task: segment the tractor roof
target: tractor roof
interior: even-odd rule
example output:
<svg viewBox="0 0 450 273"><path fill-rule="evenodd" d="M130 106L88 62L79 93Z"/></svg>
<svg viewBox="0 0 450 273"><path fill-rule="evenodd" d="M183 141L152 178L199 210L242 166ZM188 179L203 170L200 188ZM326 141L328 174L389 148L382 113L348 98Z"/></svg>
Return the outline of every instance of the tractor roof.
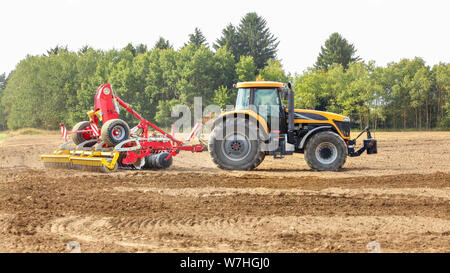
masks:
<svg viewBox="0 0 450 273"><path fill-rule="evenodd" d="M279 82L269 81L250 81L248 82L241 82L237 83L235 87L238 88L242 88L261 87L276 87L280 88L284 87L284 84Z"/></svg>

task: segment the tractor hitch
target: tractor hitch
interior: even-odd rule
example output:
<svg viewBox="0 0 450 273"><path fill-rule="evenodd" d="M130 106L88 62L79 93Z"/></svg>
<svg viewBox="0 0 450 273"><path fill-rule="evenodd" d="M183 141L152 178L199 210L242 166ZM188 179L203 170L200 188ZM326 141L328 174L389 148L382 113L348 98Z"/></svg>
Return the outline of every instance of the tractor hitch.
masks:
<svg viewBox="0 0 450 273"><path fill-rule="evenodd" d="M366 128L362 130L358 136L352 140L350 140L346 142L348 150L348 154L350 157L354 157L359 156L365 151L367 151L367 154L376 154L377 152L377 140L371 136L371 133L368 126ZM363 147L356 151L355 150L354 145L356 144L356 140L365 132L367 132L367 139L364 139L363 143Z"/></svg>

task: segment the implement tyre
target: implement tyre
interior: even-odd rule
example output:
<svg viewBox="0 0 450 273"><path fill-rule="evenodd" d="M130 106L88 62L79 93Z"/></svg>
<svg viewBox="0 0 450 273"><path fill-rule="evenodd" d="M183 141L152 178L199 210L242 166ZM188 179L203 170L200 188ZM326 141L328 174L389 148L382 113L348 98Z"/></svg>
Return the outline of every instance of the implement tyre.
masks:
<svg viewBox="0 0 450 273"><path fill-rule="evenodd" d="M232 119L222 123L218 124L210 135L208 150L213 161L219 168L227 170L251 170L257 167L264 159L265 155L263 151L261 151L261 143L256 130L252 130L249 128L256 128L256 126L252 126L248 120L240 119Z"/></svg>
<svg viewBox="0 0 450 273"><path fill-rule="evenodd" d="M306 146L304 154L307 163L313 170L320 171L337 171L343 166L346 161L347 155L347 148L344 141L340 136L335 133L331 131L324 131L316 134L311 137Z"/></svg>
<svg viewBox="0 0 450 273"><path fill-rule="evenodd" d="M88 140L90 140L94 138L94 136L90 133L85 133L87 132L81 133L82 132L78 133L75 133L71 134L71 136L72 140L75 145L78 145ZM90 128L90 122L88 121L82 121L78 123L72 128L72 131L81 131L86 130ZM88 147L95 145L97 143L93 142L92 144L90 143L85 146Z"/></svg>
<svg viewBox="0 0 450 273"><path fill-rule="evenodd" d="M112 119L103 124L102 128L101 129L101 137L104 142L109 146L114 146L129 138L130 129L129 128L128 124L124 121L120 119Z"/></svg>

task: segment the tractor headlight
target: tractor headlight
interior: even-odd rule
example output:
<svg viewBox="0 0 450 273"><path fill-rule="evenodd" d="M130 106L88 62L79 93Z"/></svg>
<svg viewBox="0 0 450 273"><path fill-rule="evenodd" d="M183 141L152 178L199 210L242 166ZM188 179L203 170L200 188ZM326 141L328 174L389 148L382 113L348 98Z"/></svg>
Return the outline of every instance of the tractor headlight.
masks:
<svg viewBox="0 0 450 273"><path fill-rule="evenodd" d="M346 118L342 121L333 120L334 122L337 126L341 132L345 137L350 137L350 119L348 118Z"/></svg>

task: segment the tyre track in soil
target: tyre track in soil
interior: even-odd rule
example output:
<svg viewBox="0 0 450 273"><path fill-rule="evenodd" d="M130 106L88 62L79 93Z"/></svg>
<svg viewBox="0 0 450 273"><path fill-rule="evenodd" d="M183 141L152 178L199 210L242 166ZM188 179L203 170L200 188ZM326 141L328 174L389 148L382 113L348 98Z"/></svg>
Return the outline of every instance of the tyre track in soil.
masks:
<svg viewBox="0 0 450 273"><path fill-rule="evenodd" d="M414 197L422 197L446 201L450 201L450 187L446 187L441 189L419 188L406 188L378 189L374 188L358 189L327 188L319 191L295 189L274 189L258 187L256 188L239 188L211 187L187 188L178 188L172 189L152 187L127 187L119 186L112 189L122 192L126 192L135 191L143 193L151 192L163 195L173 196L206 197L233 196L241 194L262 195L270 196L273 195L293 195L316 196L349 197L356 197L369 199L378 198L397 198L402 199Z"/></svg>
<svg viewBox="0 0 450 273"><path fill-rule="evenodd" d="M80 240L85 251L358 251L365 251L363 243L375 239L382 241L385 251L402 251L414 249L418 251L448 250L450 239L450 218L448 198L444 198L450 181L450 174L440 173L428 175L381 176L355 180L341 179L286 179L281 183L268 177L252 176L243 177L188 173L174 176L168 173L148 172L123 172L111 176L99 174L95 175L65 171L55 174L52 170L24 169L19 170L3 169L0 181L0 211L8 213L0 220L1 236L9 238L11 248L28 251L65 251L61 246L67 238ZM225 191L225 195L200 196L205 190L213 192ZM434 191L440 192L440 196L427 196ZM357 192L363 188L372 192ZM386 189L395 190L387 195ZM187 191L195 194L182 194ZM80 179L88 175L89 179Z"/></svg>
<svg viewBox="0 0 450 273"><path fill-rule="evenodd" d="M368 216L346 217L264 217L212 218L203 220L188 218L147 218L143 217L133 218L113 218L109 217L100 219L93 217L74 216L70 217L59 218L45 226L40 232L50 232L60 234L69 235L83 241L116 243L121 246L139 246L142 250L159 251L167 251L183 245L186 251L202 251L206 249L214 249L217 242L221 242L219 248L216 247L216 251L234 251L245 250L260 251L269 245L272 250L279 251L287 250L282 238L293 236L300 236L310 234L318 234L319 229L321 237L332 237L337 234L351 233L357 235L362 236L375 230L382 230L381 234L385 237L394 237L400 235L407 237L413 237L422 234L447 234L450 230L450 221L427 217L410 217L395 216L373 217ZM334 222L331 227L329 221ZM274 235L273 230L278 230Z"/></svg>

